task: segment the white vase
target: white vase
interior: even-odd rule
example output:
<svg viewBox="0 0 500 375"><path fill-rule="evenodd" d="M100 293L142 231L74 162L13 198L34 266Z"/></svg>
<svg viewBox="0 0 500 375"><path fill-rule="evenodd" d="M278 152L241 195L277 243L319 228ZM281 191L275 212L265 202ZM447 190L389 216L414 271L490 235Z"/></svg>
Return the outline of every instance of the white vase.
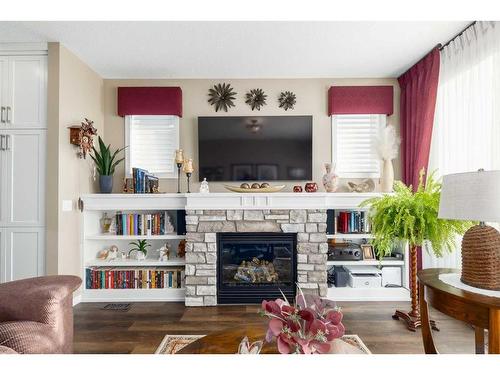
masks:
<svg viewBox="0 0 500 375"><path fill-rule="evenodd" d="M394 178L394 171L393 167L392 160L383 160L383 164L381 180L381 191L384 192L392 192L393 190Z"/></svg>
<svg viewBox="0 0 500 375"><path fill-rule="evenodd" d="M332 169L332 164L328 163L325 163L325 167L326 171L322 178L323 185L326 191L329 192L333 192L337 189L338 185L338 177L335 173L335 167L334 165Z"/></svg>

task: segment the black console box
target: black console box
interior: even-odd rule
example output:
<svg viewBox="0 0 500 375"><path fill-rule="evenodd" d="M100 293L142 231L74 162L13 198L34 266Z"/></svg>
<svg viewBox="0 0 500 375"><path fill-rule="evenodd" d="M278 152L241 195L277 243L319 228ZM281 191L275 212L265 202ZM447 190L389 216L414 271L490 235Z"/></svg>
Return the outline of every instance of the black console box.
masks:
<svg viewBox="0 0 500 375"><path fill-rule="evenodd" d="M335 260L362 260L363 258L362 252L360 246L356 244L350 244L347 246L330 246L328 250L328 260L332 261Z"/></svg>

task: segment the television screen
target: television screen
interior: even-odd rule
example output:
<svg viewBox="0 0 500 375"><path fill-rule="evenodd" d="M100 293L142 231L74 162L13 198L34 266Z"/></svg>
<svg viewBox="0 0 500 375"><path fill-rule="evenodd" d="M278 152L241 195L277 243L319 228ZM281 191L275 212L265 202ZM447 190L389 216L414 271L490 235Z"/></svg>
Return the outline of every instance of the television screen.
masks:
<svg viewBox="0 0 500 375"><path fill-rule="evenodd" d="M269 181L312 180L312 116L254 116L250 117L198 117L199 163L199 176L201 182L205 178L209 181Z"/></svg>

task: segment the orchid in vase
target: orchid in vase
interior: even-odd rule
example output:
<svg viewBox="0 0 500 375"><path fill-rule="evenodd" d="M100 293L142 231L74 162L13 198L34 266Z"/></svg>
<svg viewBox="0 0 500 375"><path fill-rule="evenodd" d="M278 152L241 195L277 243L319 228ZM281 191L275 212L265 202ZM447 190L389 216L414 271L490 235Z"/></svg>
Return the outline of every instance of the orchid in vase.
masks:
<svg viewBox="0 0 500 375"><path fill-rule="evenodd" d="M273 301L263 301L261 314L270 318L268 329L265 341L270 342L276 336L278 351L282 354L294 353L298 354L329 353L333 340L342 337L345 331L342 321L343 314L333 301L328 300L312 295L305 295L301 292L297 295L295 304L291 305L286 298Z"/></svg>

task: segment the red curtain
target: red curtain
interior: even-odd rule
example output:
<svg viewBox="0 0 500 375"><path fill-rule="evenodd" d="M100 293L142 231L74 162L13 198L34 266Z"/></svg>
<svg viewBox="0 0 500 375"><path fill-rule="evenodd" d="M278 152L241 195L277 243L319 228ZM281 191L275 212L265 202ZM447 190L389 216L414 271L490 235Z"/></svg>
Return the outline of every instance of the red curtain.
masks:
<svg viewBox="0 0 500 375"><path fill-rule="evenodd" d="M174 115L182 117L182 91L180 87L118 87L117 110L119 116L134 115Z"/></svg>
<svg viewBox="0 0 500 375"><path fill-rule="evenodd" d="M331 86L328 92L328 115L341 114L381 114L392 115L393 111L393 86Z"/></svg>
<svg viewBox="0 0 500 375"><path fill-rule="evenodd" d="M412 185L414 190L418 187L419 173L422 168L427 168L430 149L439 75L440 57L439 49L437 47L402 75L398 79L401 88L400 107L400 125L402 169L402 179L405 184Z"/></svg>
<svg viewBox="0 0 500 375"><path fill-rule="evenodd" d="M436 47L426 56L402 75L398 79L401 88L400 107L400 125L402 169L402 179L405 184L411 185L415 191L418 185L420 171L423 167L427 169L431 142L439 75L440 59L439 49ZM418 251L417 269L422 269L422 260L421 247Z"/></svg>

